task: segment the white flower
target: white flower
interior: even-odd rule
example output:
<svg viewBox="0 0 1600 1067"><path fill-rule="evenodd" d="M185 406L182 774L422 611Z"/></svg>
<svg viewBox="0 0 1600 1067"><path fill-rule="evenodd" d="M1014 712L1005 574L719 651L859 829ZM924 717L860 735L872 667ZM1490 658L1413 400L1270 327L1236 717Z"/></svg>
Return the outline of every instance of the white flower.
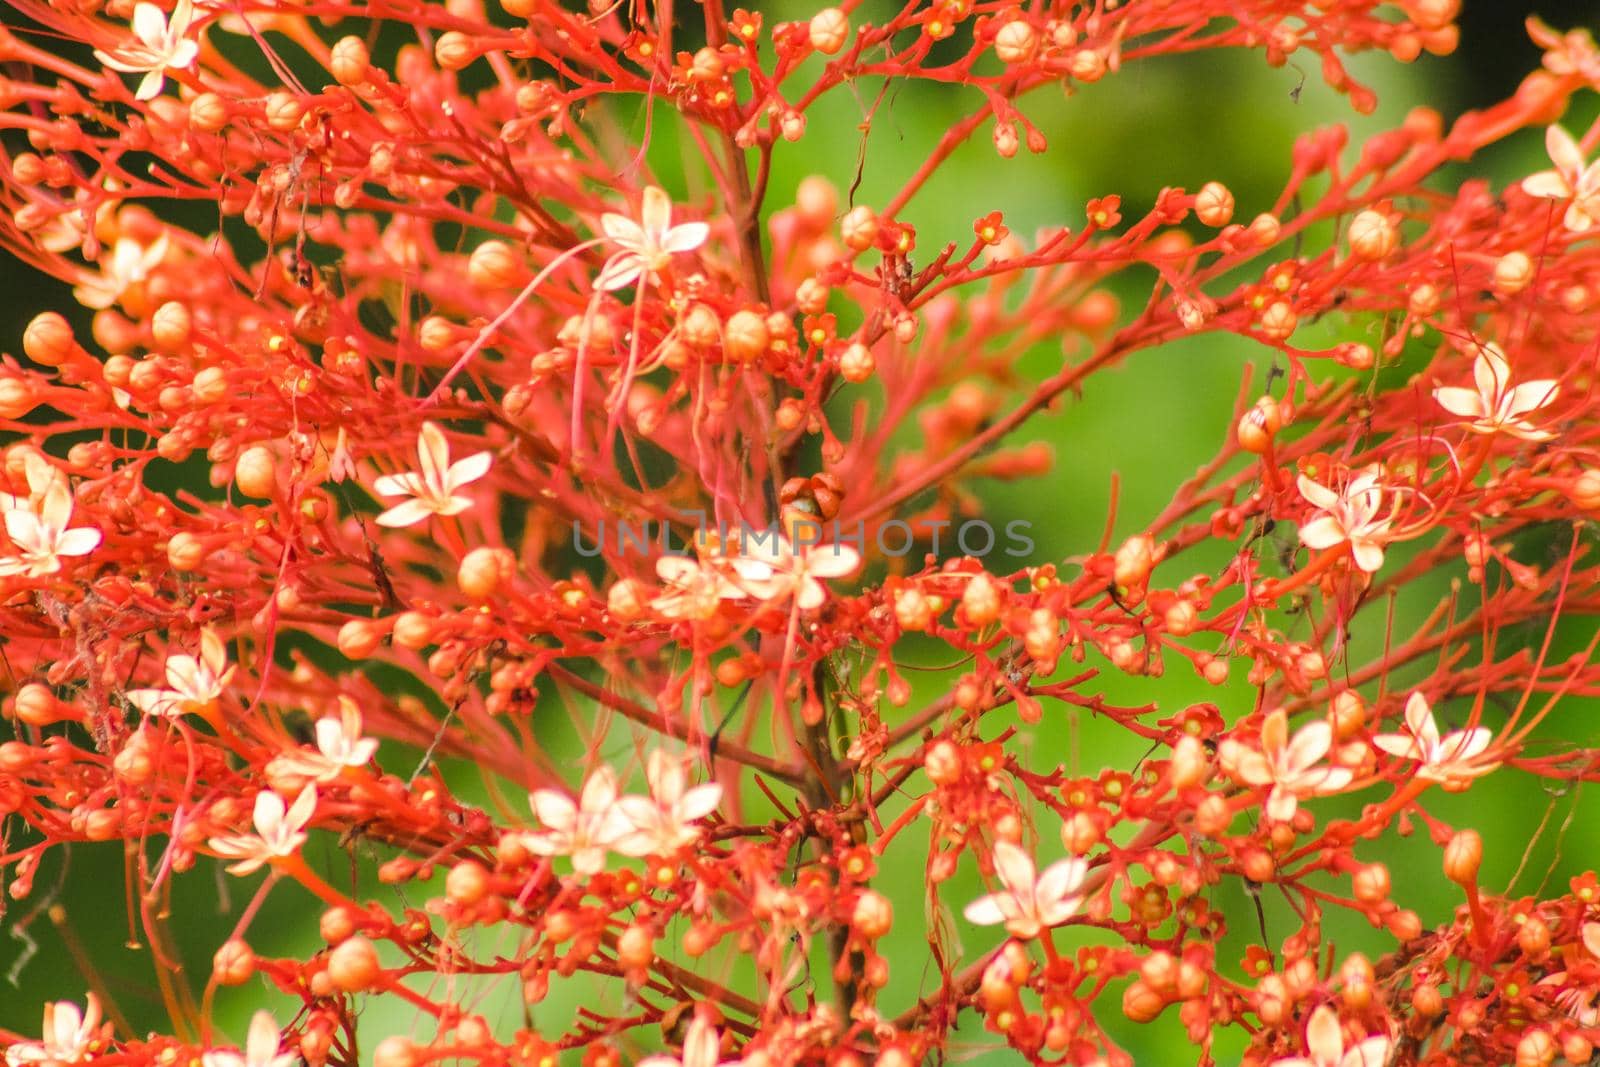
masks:
<svg viewBox="0 0 1600 1067"><path fill-rule="evenodd" d="M609 767L601 766L590 774L576 803L564 793L551 789L537 790L530 795L530 805L546 830L525 835L523 839L530 850L541 855L565 855L571 857L574 869L579 874L592 875L604 870L607 852L638 830L618 803L615 776Z"/></svg>
<svg viewBox="0 0 1600 1067"><path fill-rule="evenodd" d="M646 1057L638 1062L637 1067L739 1067L741 1060L720 1061L721 1036L717 1029L702 1016L696 1015L688 1028L680 1056L656 1055Z"/></svg>
<svg viewBox="0 0 1600 1067"><path fill-rule="evenodd" d="M163 233L147 249L132 238L118 238L112 246L110 257L100 259L98 274L84 272L74 290L74 297L86 307L98 310L109 308L118 301L128 289L145 280L166 255L168 244L167 237Z"/></svg>
<svg viewBox="0 0 1600 1067"><path fill-rule="evenodd" d="M1421 765L1414 772L1417 778L1436 782L1463 785L1470 779L1487 773L1498 765L1498 761L1482 761L1478 759L1488 748L1493 739L1492 730L1481 726L1449 733L1441 737L1435 718L1424 695L1419 691L1410 695L1405 708L1405 733L1375 735L1373 743L1387 753L1405 759L1418 761Z"/></svg>
<svg viewBox="0 0 1600 1067"><path fill-rule="evenodd" d="M606 213L601 216L601 227L608 238L622 249L606 262L594 284L596 290L609 291L622 288L665 268L673 254L691 251L703 244L709 233L708 224L701 222L683 223L675 227L671 225L671 202L665 191L651 185L644 190L640 223L617 213Z"/></svg>
<svg viewBox="0 0 1600 1067"><path fill-rule="evenodd" d="M1230 750L1235 776L1247 784L1255 786L1272 785L1265 809L1268 817L1278 822L1293 819L1301 797L1337 792L1352 780L1353 774L1348 768L1318 765L1332 745L1332 730L1329 722L1319 720L1306 725L1289 741L1287 715L1280 709L1269 714L1261 727L1261 752L1246 748Z"/></svg>
<svg viewBox="0 0 1600 1067"><path fill-rule="evenodd" d="M695 823L712 813L720 801L723 789L720 784L710 783L689 787L686 767L683 761L660 750L651 752L646 765L646 775L651 794L650 798L631 796L621 798L617 804L637 831L617 843L616 850L628 855L669 855L698 840L703 830Z"/></svg>
<svg viewBox="0 0 1600 1067"><path fill-rule="evenodd" d="M1449 412L1469 421L1467 428L1474 433L1485 434L1504 432L1526 440L1539 441L1551 439L1554 433L1536 428L1521 417L1545 407L1555 400L1560 387L1554 379L1531 380L1515 387L1511 387L1509 366L1499 348L1491 343L1481 344L1473 368L1476 389L1456 387L1438 387L1433 392L1434 399Z"/></svg>
<svg viewBox="0 0 1600 1067"><path fill-rule="evenodd" d="M1004 889L979 898L967 905L963 913L969 921L981 925L1004 924L1007 931L1018 938L1033 938L1043 928L1059 925L1076 913L1082 904L1081 890L1088 872L1088 862L1081 857L1071 857L1054 863L1036 877L1034 862L1025 850L1002 839L994 845L994 867Z"/></svg>
<svg viewBox="0 0 1600 1067"><path fill-rule="evenodd" d="M1546 148L1556 167L1525 177L1521 184L1522 190L1533 196L1558 200L1571 200L1563 220L1566 229L1581 233L1600 223L1600 160L1585 166L1580 147L1562 127L1553 125L1546 130Z"/></svg>
<svg viewBox="0 0 1600 1067"><path fill-rule="evenodd" d="M279 1029L270 1012L261 1009L254 1014L248 1032L244 1054L230 1050L214 1050L205 1052L202 1057L203 1067L291 1067L300 1059L295 1053L279 1053L281 1037Z"/></svg>
<svg viewBox="0 0 1600 1067"><path fill-rule="evenodd" d="M657 574L666 586L666 592L651 600L651 608L665 618L705 620L714 615L721 600L745 598L751 594L731 579L732 572L731 561L721 558L702 562L679 556L663 556L656 561Z"/></svg>
<svg viewBox="0 0 1600 1067"><path fill-rule="evenodd" d="M780 535L763 538L746 536L748 543L733 565L745 589L763 600L781 599L793 595L801 610L815 610L826 601L826 587L818 580L847 577L856 573L861 564L861 555L855 548L841 544L817 544L798 549Z"/></svg>
<svg viewBox="0 0 1600 1067"><path fill-rule="evenodd" d="M339 777L346 769L365 767L379 746L378 740L362 737L362 719L359 708L348 696L339 695L340 714L336 717L331 715L319 719L315 726L317 752L298 749L282 753L271 761L272 769L280 773L301 775L321 783L328 783Z"/></svg>
<svg viewBox="0 0 1600 1067"><path fill-rule="evenodd" d="M168 688L145 688L128 691L127 697L138 708L148 714L175 717L185 714L206 715L214 709L234 674L235 668L228 664L226 648L215 632L208 627L200 631L200 654L196 656L185 654L168 654L165 663L165 677Z"/></svg>
<svg viewBox="0 0 1600 1067"><path fill-rule="evenodd" d="M1357 567L1370 574L1381 568L1384 557L1384 547L1395 510L1393 506L1383 515L1386 489L1379 482L1376 466L1356 474L1342 492L1336 492L1301 474L1297 483L1300 495L1323 513L1300 526L1299 535L1301 542L1313 549L1324 549L1348 541Z"/></svg>
<svg viewBox="0 0 1600 1067"><path fill-rule="evenodd" d="M473 505L470 497L456 494L462 487L483 477L490 468L492 457L488 451L475 453L451 464L449 456L449 445L441 428L432 422L425 422L420 431L417 448L420 471L380 477L374 484L375 491L384 496L409 495L413 498L391 508L377 517L377 524L393 527L405 527L423 520L430 514L453 517Z"/></svg>
<svg viewBox="0 0 1600 1067"><path fill-rule="evenodd" d="M229 873L240 875L249 874L274 860L293 856L308 838L305 827L315 812L317 797L315 785L306 785L286 811L284 799L274 792L266 789L257 794L252 814L256 834L226 835L210 838L209 845L220 857L238 860L226 868Z"/></svg>
<svg viewBox="0 0 1600 1067"><path fill-rule="evenodd" d="M101 1018L101 1009L96 996L91 992L86 998L87 1012L81 1011L76 1004L68 1001L46 1002L43 1013L42 1040L37 1042L17 1042L5 1050L8 1067L36 1064L61 1065L81 1062L94 1049Z"/></svg>
<svg viewBox="0 0 1600 1067"><path fill-rule="evenodd" d="M61 557L86 556L101 543L102 533L94 527L68 528L73 509L73 496L66 479L41 461L27 464L31 493L27 502L6 493L0 502L6 533L17 551L14 555L0 556L0 575L20 575L39 577L59 572L62 567Z"/></svg>
<svg viewBox="0 0 1600 1067"><path fill-rule="evenodd" d="M1306 1049L1309 1056L1281 1058L1273 1061L1272 1067L1384 1067L1392 1052L1393 1042L1389 1037L1381 1035L1370 1036L1347 1048L1344 1043L1341 1027L1337 1014L1329 1005L1323 1004L1313 1012L1306 1028Z"/></svg>
<svg viewBox="0 0 1600 1067"><path fill-rule="evenodd" d="M95 49L94 56L109 69L125 73L145 73L135 93L137 100L150 100L161 92L167 69L185 69L194 64L199 52L198 43L185 37L195 14L190 0L179 0L169 22L164 12L153 3L141 2L135 5L131 25L135 40L108 52Z"/></svg>

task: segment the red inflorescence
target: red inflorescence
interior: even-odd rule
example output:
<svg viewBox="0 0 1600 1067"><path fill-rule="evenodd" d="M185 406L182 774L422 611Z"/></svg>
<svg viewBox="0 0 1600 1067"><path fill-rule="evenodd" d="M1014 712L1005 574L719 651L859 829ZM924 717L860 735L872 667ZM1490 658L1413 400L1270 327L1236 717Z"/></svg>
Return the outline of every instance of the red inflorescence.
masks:
<svg viewBox="0 0 1600 1067"><path fill-rule="evenodd" d="M9 1064L423 1067L426 1063L908 1066L1003 1043L1037 1064L1128 1064L1110 1031L1174 1014L1204 1062L1299 1065L1588 1062L1600 1033L1600 889L1593 874L1546 898L1481 885L1498 841L1447 821L1437 798L1511 773L1564 789L1600 775L1582 720L1532 736L1600 687L1599 639L1565 623L1600 615L1600 572L1587 524L1600 509L1600 129L1562 126L1568 100L1600 89L1600 53L1588 36L1529 23L1545 62L1508 101L1447 124L1428 108L1356 146L1339 126L1300 139L1275 204L1256 212L1218 181L1136 202L1107 194L1031 238L1007 228L1003 190L975 192L971 238L930 250L903 216L958 147L1046 152L1030 92L1114 79L1141 60L1203 48L1245 48L1314 68L1361 113L1376 105L1342 57L1376 49L1402 61L1455 48L1458 0L1130 0L844 4L789 22L720 3L482 1L7 0L17 15L0 33L0 242L72 289L87 328L43 306L0 368L0 627L10 739L0 745L0 860L11 901L26 899L48 854L72 842L119 842L174 1037L129 1032L104 994L44 1004L40 1033L0 1034ZM1039 479L1053 464L1045 445L1010 440L1022 423L1136 353L1208 333L1272 352L1277 371L1240 394L1216 454L1133 532L1053 563L971 547L978 479ZM900 83L965 91L973 107L875 204L813 176L775 210L768 180L826 98L875 116ZM198 989L172 969L172 885L215 862L256 887ZM1148 750L1139 762L1088 775L1027 740L1084 712ZM1552 166L1505 187L1435 177L1510 134L1543 133ZM1224 959L1223 884L1287 901L1294 928ZM1396 879L1368 845L1422 830L1435 845L1453 916ZM326 949L289 957L253 921L267 894L311 894ZM1109 697L1172 668L1217 687L1217 703L1120 705ZM255 986L269 1001L238 1050L211 1018L219 987ZM304 853L315 838L350 844L364 882L348 891ZM918 705L906 649L933 643L949 683ZM1370 958L1325 935L1337 912L1367 920L1386 948ZM1434 598L1418 626L1359 643L1404 596ZM416 1014L407 1033L355 1029L375 996ZM1324 347L1304 327L1323 319L1375 325ZM1043 341L1068 354L1042 378L1018 364ZM916 887L885 876L889 848L923 865ZM571 1011L531 1012L563 984L586 990ZM678 147L693 195L651 168ZM500 1018L479 1005L503 987L530 1009ZM1125 277L1149 292L1130 313L1110 293ZM1129 440L1160 436L1145 412L1125 413ZM482 773L467 795L451 761Z"/></svg>

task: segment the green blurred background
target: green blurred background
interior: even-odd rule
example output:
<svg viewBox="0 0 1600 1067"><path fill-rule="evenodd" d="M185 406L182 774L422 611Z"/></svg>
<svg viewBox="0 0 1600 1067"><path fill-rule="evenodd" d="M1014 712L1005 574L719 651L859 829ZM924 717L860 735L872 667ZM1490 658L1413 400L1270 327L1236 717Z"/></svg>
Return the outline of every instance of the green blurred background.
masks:
<svg viewBox="0 0 1600 1067"><path fill-rule="evenodd" d="M1378 113L1360 118L1318 81L1315 60L1270 70L1258 53L1235 52L1137 63L1071 97L1042 91L1023 106L1051 139L1047 155L998 160L984 130L944 168L905 214L926 250L969 237L972 219L997 208L1017 234L1080 219L1087 198L1116 192L1135 217L1161 187L1221 180L1235 192L1242 218L1268 208L1280 189L1294 137L1326 122L1349 122L1354 140L1397 123L1411 106L1428 103L1450 117L1505 97L1540 58L1521 28L1524 16L1537 11L1560 30L1594 23L1593 4L1565 0L1535 3L1466 0L1459 52L1402 66L1383 56L1355 56L1351 70L1380 93ZM1139 355L1122 368L1093 377L1081 398L1030 424L1012 441L1048 440L1058 460L1048 483L984 484L981 491L996 527L1013 518L1031 522L1039 562L1083 552L1100 539L1113 470L1122 477L1119 534L1145 522L1165 504L1172 487L1212 454L1227 428L1243 367L1254 361L1259 382L1270 360L1267 350L1240 339L1201 338ZM120 845L54 849L28 900L10 902L0 932L0 1027L36 1034L43 1000L82 997L81 960L95 968L135 1031L171 1030L154 983L149 950L132 949ZM1561 892L1568 877L1593 865L1596 804L1577 792L1552 796L1531 779L1506 771L1461 795L1429 797L1436 815L1477 826L1486 841L1485 884L1504 888L1541 823L1514 893ZM873 125L858 202L882 203L973 99L967 92L918 85L896 93ZM883 946L894 974L881 1006L893 1014L929 986L921 871L926 842L908 833L885 856L880 886L896 903L897 927ZM260 878L231 879L206 863L178 881L173 931L194 988L204 985L212 950L226 937ZM835 93L811 114L807 140L777 154L769 206L782 206L801 178L819 169L844 190L853 178L860 111L851 93ZM1058 707L1020 740L1038 767L1062 763L1085 775L1133 767L1145 752L1124 732L1070 719ZM1460 900L1439 872L1438 851L1422 836L1365 845L1363 858L1391 863L1402 901L1430 924L1445 920ZM1161 701L1167 714L1197 700L1217 701L1230 718L1251 706L1251 692L1241 681L1213 690L1176 662L1161 680L1103 675L1104 694L1115 705ZM67 287L0 257L0 350L16 351L24 323L40 309L75 314ZM309 954L318 948L313 901L293 886L278 887L251 928L251 943L263 955ZM1193 1062L1173 1008L1150 1026L1115 1025L1116 995L1100 1016L1140 1063ZM1529 131L1470 165L1502 184L1547 165L1538 133ZM1256 937L1254 910L1237 881L1211 891L1231 922L1218 959L1233 968ZM576 982L556 988L533 1015L558 1033L579 1003L620 1007L620 992ZM290 1003L254 983L219 997L220 1025L238 1037L251 1009ZM386 1034L414 1032L416 1013L402 1004L373 1002L363 1017L364 1047ZM306 854L336 885L349 886L351 861L329 834L316 834ZM1384 939L1363 923L1336 913L1327 930L1339 950L1380 951ZM1021 1061L1006 1052L976 1052L992 1043L971 1015L955 1036L955 1055L997 1064ZM1396 628L1401 633L1442 595L1447 577L1409 591L1398 606ZM478 1010L512 1028L521 1016L511 982L485 990ZM576 734L553 707L540 721L541 739L559 756L577 752ZM1269 890L1261 895L1273 947L1294 928L1284 900ZM1573 705L1552 718L1570 739L1592 741L1591 709ZM474 766L445 766L446 777L464 799L487 803ZM387 889L370 882L371 860L361 890L396 906L422 904L426 888ZM982 891L969 861L942 894L956 908ZM913 670L913 709L945 689L947 674ZM996 942L998 934L957 924L970 957ZM1030 354L1024 370L1039 376L1059 365L1059 349ZM1316 804L1320 819L1356 813L1359 798ZM47 900L63 906L72 948L40 909ZM1357 621L1355 655L1375 649L1381 630ZM762 8L770 21L807 15L813 7L782 3ZM384 765L406 774L417 754L384 750ZM943 662L939 649L907 646L902 661ZM1184 574L1218 565L1226 552L1176 563ZM1146 278L1129 277L1121 290L1125 305L1138 301ZM473 951L510 950L481 933ZM1240 1043L1224 1039L1218 1059L1229 1063ZM813 969L825 990L827 965L819 953ZM1040 853L1046 863L1056 847L1051 831ZM1587 634L1563 632L1560 644L1570 647Z"/></svg>

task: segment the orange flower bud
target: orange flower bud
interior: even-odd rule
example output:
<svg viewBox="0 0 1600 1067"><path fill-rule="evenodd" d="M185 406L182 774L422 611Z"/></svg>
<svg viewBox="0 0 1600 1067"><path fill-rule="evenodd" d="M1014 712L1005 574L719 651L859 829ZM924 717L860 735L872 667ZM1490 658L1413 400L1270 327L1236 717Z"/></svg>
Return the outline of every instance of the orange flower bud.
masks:
<svg viewBox="0 0 1600 1067"><path fill-rule="evenodd" d="M838 8L831 7L822 10L812 17L808 26L809 40L812 47L823 54L830 55L838 53L847 41L850 31L850 23L847 15Z"/></svg>
<svg viewBox="0 0 1600 1067"><path fill-rule="evenodd" d="M247 496L259 498L269 498L275 495L277 487L277 464L272 449L265 445L254 445L242 452L235 463L234 479L239 490Z"/></svg>
<svg viewBox="0 0 1600 1067"><path fill-rule="evenodd" d="M1482 861L1483 847L1481 836L1474 830L1468 829L1455 832L1447 844L1443 862L1444 872L1450 880L1464 886L1474 883Z"/></svg>
<svg viewBox="0 0 1600 1067"><path fill-rule="evenodd" d="M1234 196L1226 186L1219 182L1211 181L1202 186L1196 196L1194 209L1201 222L1212 227L1220 227L1226 225L1232 218L1235 206Z"/></svg>
<svg viewBox="0 0 1600 1067"><path fill-rule="evenodd" d="M333 949L327 958L327 973L335 988L345 992L364 992L378 984L382 971L375 947L366 937L355 935L345 940Z"/></svg>

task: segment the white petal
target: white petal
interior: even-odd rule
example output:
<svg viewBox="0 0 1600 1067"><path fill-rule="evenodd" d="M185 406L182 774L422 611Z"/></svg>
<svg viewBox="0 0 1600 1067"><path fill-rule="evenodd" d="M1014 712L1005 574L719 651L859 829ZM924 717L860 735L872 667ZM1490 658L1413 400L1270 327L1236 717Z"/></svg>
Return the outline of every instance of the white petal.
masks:
<svg viewBox="0 0 1600 1067"><path fill-rule="evenodd" d="M1331 516L1326 515L1300 526L1299 533L1300 541L1310 548L1319 550L1331 547L1347 540L1346 532L1341 524Z"/></svg>
<svg viewBox="0 0 1600 1067"><path fill-rule="evenodd" d="M1304 475L1300 475L1297 479L1297 486L1302 497L1315 506L1323 510L1331 510L1339 505L1340 499L1339 495L1332 490L1316 482Z"/></svg>
<svg viewBox="0 0 1600 1067"><path fill-rule="evenodd" d="M434 512L419 499L412 499L395 506L380 514L375 520L378 525L395 528L403 528L424 520Z"/></svg>
<svg viewBox="0 0 1600 1067"><path fill-rule="evenodd" d="M1404 712L1404 720L1408 729L1417 740L1424 751L1432 751L1438 747L1440 737L1434 716L1424 694L1419 690L1412 693L1407 702Z"/></svg>
<svg viewBox="0 0 1600 1067"><path fill-rule="evenodd" d="M549 789L542 789L533 792L530 796L530 804L536 816L542 824L553 829L564 830L568 829L574 824L577 814L577 807L571 799L561 792Z"/></svg>
<svg viewBox="0 0 1600 1067"><path fill-rule="evenodd" d="M482 478L490 468L493 458L490 452L482 451L463 458L450 466L448 470L445 483L450 490L457 488Z"/></svg>
<svg viewBox="0 0 1600 1067"><path fill-rule="evenodd" d="M1003 898L1009 900L1009 894L989 894L973 901L966 906L963 913L967 920L977 925L995 925L1006 921L1007 916L1000 903Z"/></svg>
<svg viewBox="0 0 1600 1067"><path fill-rule="evenodd" d="M1434 399L1446 410L1459 417L1474 419L1486 417L1490 413L1485 409L1481 398L1476 391L1458 387L1443 386L1436 388L1433 392Z"/></svg>
<svg viewBox="0 0 1600 1067"><path fill-rule="evenodd" d="M131 22L132 32L147 46L160 52L167 30L167 21L164 12L154 3L139 2L135 7Z"/></svg>
<svg viewBox="0 0 1600 1067"><path fill-rule="evenodd" d="M1560 125L1551 125L1546 132L1546 149L1557 170L1564 176L1578 176L1584 169L1584 162L1580 147L1570 134Z"/></svg>
<svg viewBox="0 0 1600 1067"><path fill-rule="evenodd" d="M424 484L430 488L444 487L447 473L450 467L448 442L441 428L431 421L424 423L420 430L418 444L419 468Z"/></svg>
<svg viewBox="0 0 1600 1067"><path fill-rule="evenodd" d="M1313 1012L1306 1028L1306 1046L1315 1061L1323 1063L1338 1063L1344 1052L1340 1023L1336 1012L1327 1005L1322 1005Z"/></svg>
<svg viewBox="0 0 1600 1067"><path fill-rule="evenodd" d="M1033 860L1025 850L1007 841L996 841L993 854L996 873L1006 888L1014 893L1025 892L1031 896L1034 890L1035 874L1036 869Z"/></svg>
<svg viewBox="0 0 1600 1067"><path fill-rule="evenodd" d="M89 555L101 542L102 538L100 530L90 527L81 527L66 531L58 537L55 547L56 555L73 556Z"/></svg>
<svg viewBox="0 0 1600 1067"><path fill-rule="evenodd" d="M662 251L669 253L682 253L694 250L704 244L709 234L709 226L702 222L689 222L671 228L666 234L662 244Z"/></svg>

